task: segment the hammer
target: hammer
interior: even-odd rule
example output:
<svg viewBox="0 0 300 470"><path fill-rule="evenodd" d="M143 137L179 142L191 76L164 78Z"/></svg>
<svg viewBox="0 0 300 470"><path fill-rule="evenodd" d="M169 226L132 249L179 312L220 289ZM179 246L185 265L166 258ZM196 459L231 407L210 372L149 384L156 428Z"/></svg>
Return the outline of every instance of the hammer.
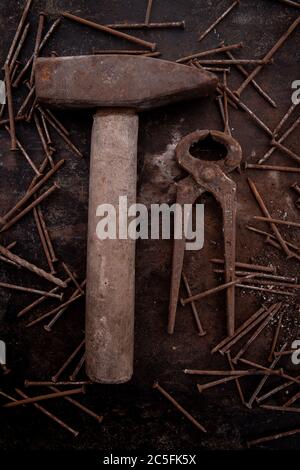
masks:
<svg viewBox="0 0 300 470"><path fill-rule="evenodd" d="M135 240L123 237L100 239L97 234L97 225L99 221L98 205L111 203L116 209L118 221L119 196L127 196L127 206L136 203L138 112L177 102L209 95L217 88L217 77L208 72L176 63L139 56L109 55L39 58L36 63L35 76L36 93L39 101L54 106L68 108L96 108L92 131L90 170L87 258L86 319L86 372L91 380L100 383L123 383L131 378L133 371L135 277Z"/></svg>

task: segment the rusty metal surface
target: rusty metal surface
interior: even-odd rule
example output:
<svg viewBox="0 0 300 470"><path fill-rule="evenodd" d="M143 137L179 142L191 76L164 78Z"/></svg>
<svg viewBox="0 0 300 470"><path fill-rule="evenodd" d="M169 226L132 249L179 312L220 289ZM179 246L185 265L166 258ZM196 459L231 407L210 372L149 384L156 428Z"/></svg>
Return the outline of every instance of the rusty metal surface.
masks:
<svg viewBox="0 0 300 470"><path fill-rule="evenodd" d="M196 69L191 70L189 67L166 61L146 57L119 55L94 55L59 58L38 58L36 69L36 94L41 102L65 108L80 107L129 107L138 110L147 110L183 100L189 100L211 94L216 88L218 79L214 74Z"/></svg>
<svg viewBox="0 0 300 470"><path fill-rule="evenodd" d="M51 405L66 419L85 430L79 439L74 440L30 408L13 413L1 411L0 446L7 449L136 449L149 448L168 451L182 449L243 449L248 438L266 434L276 429L290 429L299 425L297 415L275 413L257 408L249 410L241 406L233 384L198 395L194 379L182 373L183 368L227 368L224 357L209 354L212 347L226 335L225 314L225 295L221 293L199 303L199 313L208 335L199 337L188 308L178 308L176 332L171 338L166 332L171 267L172 241L142 240L137 243L135 376L130 383L119 387L103 387L92 389L88 404L105 416L101 429L84 416L75 419L73 410L61 402ZM237 57L262 57L298 15L298 11L274 0L245 0L199 44L197 38L228 6L229 2L156 0L153 9L153 21L186 20L186 30L135 32L145 38L158 43L163 59L174 60L197 51L216 47L222 38L229 43L244 41L244 49L235 53ZM174 149L183 136L200 128L223 129L217 106L212 99L207 98L154 111L140 115L138 202L175 202L174 181L184 176L176 164ZM58 178L61 188L44 207L46 220L58 255L80 274L85 273L85 259L90 129L93 114L73 112L60 112L59 117L71 131L72 138L85 154L86 159L78 159L59 141L57 147L61 158L66 158L66 164ZM50 335L42 328L27 329L16 320L16 313L33 299L26 294L13 295L8 291L1 290L0 306L1 336L8 343L8 358L14 373L5 379L8 386L23 385L23 378L46 379L58 369L80 340L84 323L82 302L75 306ZM244 226L251 221L251 215L261 215L247 187L246 176L252 177L266 200L273 217L280 217L287 212L290 219L297 219L299 210L294 206L295 195L288 189L297 179L297 174L248 170L244 175L231 174L238 187L237 236L237 259L241 261L276 265L280 274L299 276L299 264L263 242L264 238L247 230ZM277 109L272 109L249 85L242 98L273 130L290 105L292 80L299 79L299 29L274 58L275 64L265 67L256 79L277 103ZM215 286L223 278L216 278L208 259L223 256L222 229L222 215L216 202L208 195L203 195L206 218L205 245L202 251L186 255L184 267L193 293ZM138 0L102 0L101 5L91 0L41 0L34 2L31 18L36 20L38 11L45 10L55 17L61 10L68 9L102 23L144 20L146 2ZM64 22L42 54L47 55L54 49L60 56L90 54L93 48L128 49L128 44L104 34ZM9 137L1 130L0 168L1 208L4 213L12 207L30 183L33 173L18 154L9 150ZM270 147L269 139L243 112L230 109L230 125L233 137L240 142L245 160L255 164ZM2 242L18 241L18 253L46 268L32 218L28 215ZM0 47L2 64L15 31L23 1L0 3ZM209 433L199 436L198 432L151 389L156 378L184 406L209 429ZM236 306L238 324L242 323L266 300L274 300L275 296L239 291ZM299 309L297 302L289 300L284 302L286 341L300 334ZM36 163L42 160L42 150L37 137L21 123L16 129ZM273 331L270 327L249 352L250 359L263 362L269 354ZM271 449L299 449L299 435L268 444ZM20 273L12 267L1 266L1 281L20 282ZM276 150L269 164L293 165L286 155ZM234 90L244 78L232 68L229 85ZM285 228L281 231L292 242L299 245L299 232ZM245 391L249 398L257 384L256 378L245 378ZM293 133L288 140L289 147L300 153L298 133ZM33 285L36 279L22 270L22 282ZM290 372L296 376L300 369L290 365ZM268 226L260 222L259 229L268 230ZM28 58L33 47L26 46Z"/></svg>

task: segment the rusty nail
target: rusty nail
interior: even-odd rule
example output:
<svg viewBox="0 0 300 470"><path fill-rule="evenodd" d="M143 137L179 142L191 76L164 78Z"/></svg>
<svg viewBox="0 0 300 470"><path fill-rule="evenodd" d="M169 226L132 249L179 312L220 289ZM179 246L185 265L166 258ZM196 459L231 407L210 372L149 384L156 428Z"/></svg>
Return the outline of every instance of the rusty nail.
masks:
<svg viewBox="0 0 300 470"><path fill-rule="evenodd" d="M61 21L61 18L59 18L55 20L45 35L40 44L38 52L42 52L41 51L45 45L56 28L57 28Z"/></svg>
<svg viewBox="0 0 300 470"><path fill-rule="evenodd" d="M45 111L49 116L52 120L60 129L66 136L70 135L70 133L57 118L47 107L45 110ZM45 117L45 115L41 112L43 111L40 107L39 109L40 113Z"/></svg>
<svg viewBox="0 0 300 470"><path fill-rule="evenodd" d="M220 95L216 97L216 100L218 103L219 108L221 116L221 117L225 128L225 116L224 107L222 99L222 96Z"/></svg>
<svg viewBox="0 0 300 470"><path fill-rule="evenodd" d="M230 377L254 375L265 375L268 370L260 370L255 369L241 370L234 370L236 369L228 370L206 370L184 369L184 373L188 375L209 376L221 376ZM275 372L274 375L278 375L278 372Z"/></svg>
<svg viewBox="0 0 300 470"><path fill-rule="evenodd" d="M248 360L243 358L240 358L239 361L246 365L248 365L252 367L255 367L265 373L266 376L276 376L283 377L284 375L283 369L282 368L278 369L271 369L270 367L266 367L253 361ZM258 399L255 400L258 401Z"/></svg>
<svg viewBox="0 0 300 470"><path fill-rule="evenodd" d="M249 178L247 179L248 183L251 190L264 216L270 218L270 214L268 210L253 181ZM290 251L280 233L277 227L274 223L270 223L273 232L282 248L285 253L288 257L292 255L291 251Z"/></svg>
<svg viewBox="0 0 300 470"><path fill-rule="evenodd" d="M232 107L236 110L238 110L238 107L236 103L228 96L227 97L228 104L232 105L230 106ZM223 95L223 91L219 85L217 88L217 90L221 95L222 97ZM202 68L205 69L205 67ZM219 83L220 85L220 82Z"/></svg>
<svg viewBox="0 0 300 470"><path fill-rule="evenodd" d="M52 168L54 167L54 163L52 157L52 156L47 143L44 136L43 131L38 118L37 114L34 111L33 115L36 127L45 153L47 157Z"/></svg>
<svg viewBox="0 0 300 470"><path fill-rule="evenodd" d="M179 411L195 426L200 430L205 433L207 432L203 425L202 425L187 411L164 389L160 386L158 382L153 383L153 388L157 390Z"/></svg>
<svg viewBox="0 0 300 470"><path fill-rule="evenodd" d="M286 4L287 5L298 8L299 10L300 8L300 4L291 0L278 0L281 2Z"/></svg>
<svg viewBox="0 0 300 470"><path fill-rule="evenodd" d="M267 381L269 376L267 375L263 377L255 389L250 398L246 404L246 405L248 408L252 408L252 406L258 395ZM270 365L269 369L273 371L278 362L280 358L275 357ZM281 350L282 351L286 348L287 344L286 342L282 347Z"/></svg>
<svg viewBox="0 0 300 470"><path fill-rule="evenodd" d="M84 295L84 291L83 290L76 279L75 278L73 274L68 267L65 262L62 262L62 265L64 269L68 275L72 280L74 284L81 293L82 294Z"/></svg>
<svg viewBox="0 0 300 470"><path fill-rule="evenodd" d="M26 193L15 205L12 209L10 209L8 213L3 216L4 221L8 221L12 216L17 211L45 184L50 178L52 176L57 172L64 163L64 160L61 160L57 163L56 163L54 168L52 169L45 175L29 190ZM40 167L39 172L43 171Z"/></svg>
<svg viewBox="0 0 300 470"><path fill-rule="evenodd" d="M24 121L25 119L25 115L24 115L17 117L16 115L15 119L15 123L16 122ZM6 125L9 124L9 119L4 119L0 120L0 126Z"/></svg>
<svg viewBox="0 0 300 470"><path fill-rule="evenodd" d="M204 39L222 20L230 13L233 8L239 4L239 0L237 0L233 2L230 7L225 10L207 29L199 36L198 41L200 41Z"/></svg>
<svg viewBox="0 0 300 470"><path fill-rule="evenodd" d="M14 151L18 149L16 141L16 134L14 116L13 104L11 88L10 73L8 64L4 64L5 76L5 80L6 90L7 102L9 118L10 126L11 146L11 150Z"/></svg>
<svg viewBox="0 0 300 470"><path fill-rule="evenodd" d="M268 266L253 264L241 262L236 261L235 266L237 268L241 268L246 269L263 272L266 273L272 273L272 274L276 273L276 267L272 266ZM209 260L211 263L224 265L224 259L220 259L214 258Z"/></svg>
<svg viewBox="0 0 300 470"><path fill-rule="evenodd" d="M40 112L41 112L49 123L56 131L62 138L66 143L75 153L81 157L83 157L82 153L76 147L67 136L61 129L52 119L47 113L46 115L40 106L39 108Z"/></svg>
<svg viewBox="0 0 300 470"><path fill-rule="evenodd" d="M130 50L106 49L94 49L93 47L92 53L97 55L100 54L100 55L107 54L116 54L135 55L145 55L143 54L150 52L147 50Z"/></svg>
<svg viewBox="0 0 300 470"><path fill-rule="evenodd" d="M282 369L274 370L269 367L263 366L262 365L250 360L242 358L240 358L239 361L242 362L242 363L258 369L270 373L270 375L279 375L281 378L283 373Z"/></svg>
<svg viewBox="0 0 300 470"><path fill-rule="evenodd" d="M242 109L255 121L257 125L265 131L268 135L272 137L273 135L272 131L269 128L251 109L246 106L244 102L243 102L227 87L225 87L220 81L219 86L224 91L226 91L228 95L232 100L234 102Z"/></svg>
<svg viewBox="0 0 300 470"><path fill-rule="evenodd" d="M253 216L253 219L261 221L266 221L264 222L272 223L280 225L286 225L288 226L300 228L300 223L292 221L279 219L272 218L259 216Z"/></svg>
<svg viewBox="0 0 300 470"><path fill-rule="evenodd" d="M261 279L253 279L248 281L249 284L267 285L278 286L294 289L299 289L300 287L297 283L296 284L297 280L296 278L286 278L283 276L279 276L269 277L266 274L267 278L262 278L265 276L262 274L258 273L258 277ZM242 272L236 272L237 277L238 276L242 276L248 273L246 272L240 271ZM276 280L275 281L276 278L277 277L282 279ZM244 287L244 284L243 286L240 287ZM291 281L289 280L292 279Z"/></svg>
<svg viewBox="0 0 300 470"><path fill-rule="evenodd" d="M297 106L297 104L292 103L292 104L282 118L273 131L274 138L275 137L276 137L278 133L295 109Z"/></svg>
<svg viewBox="0 0 300 470"><path fill-rule="evenodd" d="M50 188L43 193L36 199L18 214L10 220L7 222L5 226L1 228L0 232L6 231L7 230L17 222L35 207L39 204L56 190L59 186L55 182Z"/></svg>
<svg viewBox="0 0 300 470"><path fill-rule="evenodd" d="M294 167L283 166L275 165L252 164L247 163L244 164L245 169L265 170L270 171L274 171L291 172L300 173L300 168Z"/></svg>
<svg viewBox="0 0 300 470"><path fill-rule="evenodd" d="M227 89L227 73L225 72L223 72L223 81L225 88L223 92L224 108L224 119L225 121L224 132L230 135L231 135L231 133L229 123L228 101L227 96L226 87Z"/></svg>
<svg viewBox="0 0 300 470"><path fill-rule="evenodd" d="M294 183L289 187L292 189L295 191L296 191L297 194L300 194L300 187L298 183L296 182Z"/></svg>
<svg viewBox="0 0 300 470"><path fill-rule="evenodd" d="M27 328L32 326L55 314L62 309L67 306L68 306L75 301L81 297L82 297L82 294L80 294L75 297L71 298L59 306L49 312L46 313L27 324L26 325Z"/></svg>
<svg viewBox="0 0 300 470"><path fill-rule="evenodd" d="M256 339L268 324L277 312L278 312L282 305L280 302L279 304L275 304L275 307L271 309L271 313L270 311L267 316L261 324L248 340L241 348L232 360L235 365L238 361L244 354L248 349L250 346Z"/></svg>
<svg viewBox="0 0 300 470"><path fill-rule="evenodd" d="M300 8L300 4L296 2L294 2L291 0L278 0L282 3L286 3L285 4L290 6L291 7Z"/></svg>
<svg viewBox="0 0 300 470"><path fill-rule="evenodd" d="M300 22L300 17L298 17L290 26L288 29L280 38L264 57L263 61L267 61L271 59L273 56L284 43L288 38L292 32L296 29ZM263 65L259 65L252 71L246 79L235 92L238 96L240 96L250 82L259 72L262 69Z"/></svg>
<svg viewBox="0 0 300 470"><path fill-rule="evenodd" d="M27 62L19 73L17 77L14 80L12 84L13 89L18 87L26 72L30 66L32 62L33 58L33 56L31 56L31 57Z"/></svg>
<svg viewBox="0 0 300 470"><path fill-rule="evenodd" d="M22 154L26 159L33 170L36 174L37 176L41 176L41 174L32 160L23 146L20 141L16 138L16 143ZM5 128L10 135L10 130L8 126L5 126Z"/></svg>
<svg viewBox="0 0 300 470"><path fill-rule="evenodd" d="M23 46L27 36L29 30L30 24L28 22L24 29L21 37L17 47L9 65L10 67L11 79L13 82L14 70L15 65L17 65L17 60L20 52Z"/></svg>
<svg viewBox="0 0 300 470"><path fill-rule="evenodd" d="M161 55L162 54L158 51L156 52L148 52L142 55L145 57L160 57Z"/></svg>
<svg viewBox="0 0 300 470"><path fill-rule="evenodd" d="M273 99L265 92L257 82L253 79L251 82L253 86L262 97L267 101L275 108L277 108L277 106ZM242 65L236 64L236 68L246 77L248 77L249 73L248 72ZM235 58L233 54L228 50L227 49L226 53L229 58L233 60L235 60Z"/></svg>
<svg viewBox="0 0 300 470"><path fill-rule="evenodd" d="M45 415L61 426L63 428L70 432L70 433L76 437L78 436L79 432L75 430L68 425L54 414L49 412L49 411L42 406L36 403L33 403L33 406ZM25 399L27 399L30 397L20 390L16 388L15 390L17 394L18 394ZM17 401L14 398L13 401Z"/></svg>
<svg viewBox="0 0 300 470"><path fill-rule="evenodd" d="M13 401L17 401L16 399L7 394L1 390L0 391L0 395L8 399L9 400Z"/></svg>
<svg viewBox="0 0 300 470"><path fill-rule="evenodd" d="M224 46L222 46L205 51L199 52L188 56L182 57L181 58L176 60L177 63L182 63L190 60L195 58L202 57L212 54L217 53L219 53L232 50L234 49L238 49L243 47L243 43L241 41L241 43Z"/></svg>
<svg viewBox="0 0 300 470"><path fill-rule="evenodd" d="M0 259L3 261L16 267L19 269L22 267L20 266L14 262L7 258L1 255L0 254ZM6 249L11 249L11 245L12 247L17 243L15 242L11 244L6 247Z"/></svg>
<svg viewBox="0 0 300 470"><path fill-rule="evenodd" d="M276 275L267 273L260 272L256 272L256 274L258 278L274 280L275 281L281 281L291 283L295 283L295 285L298 281L297 277L292 277ZM242 276L253 273L250 271L240 271L236 270L235 272L236 276ZM213 272L217 273L224 274L225 270L223 269L214 269ZM249 282L254 283L258 283L261 281L258 279L254 280L248 281Z"/></svg>
<svg viewBox="0 0 300 470"><path fill-rule="evenodd" d="M17 242L15 241L6 246L6 249L10 250L16 246Z"/></svg>
<svg viewBox="0 0 300 470"><path fill-rule="evenodd" d="M267 309L264 307L262 307L250 317L248 321L247 321L240 327L241 331L237 330L238 333L227 341L227 343L219 348L220 353L223 354L230 350L234 344L235 344L239 341L255 327L257 326L266 318L271 314L276 305L277 304L273 304L272 306ZM215 347L213 351L215 353Z"/></svg>
<svg viewBox="0 0 300 470"><path fill-rule="evenodd" d="M298 429L296 429L288 431L278 433L260 438L259 439L251 440L247 442L247 446L250 447L257 445L274 440L276 440L282 438L287 437L300 433L300 428Z"/></svg>
<svg viewBox="0 0 300 470"><path fill-rule="evenodd" d="M17 76L12 85L14 88L18 87L18 86L32 63L34 57L33 53ZM39 48L39 52L40 52L47 42L50 37L61 21L61 18L56 19L45 35L41 43Z"/></svg>
<svg viewBox="0 0 300 470"><path fill-rule="evenodd" d="M200 320L198 312L196 306L194 302L191 302L191 306L194 317L198 330L199 336L203 336L207 334L206 333L203 328ZM188 295L189 296L191 296L192 295L190 287L186 276L184 272L182 272L182 277L185 288Z"/></svg>
<svg viewBox="0 0 300 470"><path fill-rule="evenodd" d="M275 331L272 342L271 348L268 359L268 362L272 362L274 356L274 352L277 344L280 331L282 323L283 316L283 312L282 312L279 317Z"/></svg>
<svg viewBox="0 0 300 470"><path fill-rule="evenodd" d="M156 49L156 44L148 42L136 37L108 27L96 23L82 18L66 12L63 12L62 15L66 18L76 22L90 27L98 30L106 32L110 34L140 45L150 49L150 50L155 51Z"/></svg>
<svg viewBox="0 0 300 470"><path fill-rule="evenodd" d="M254 274L249 275L239 279L223 284L220 285L216 287L205 291L198 294L193 295L184 299L181 299L181 304L184 305L190 303L195 300L199 300L228 288L229 287L237 284L248 279L256 276L255 272Z"/></svg>
<svg viewBox="0 0 300 470"><path fill-rule="evenodd" d="M207 71L210 71L214 73L220 72L221 73L225 72L230 73L230 67L227 68L223 67L209 67L205 66L207 67L203 67L201 68ZM235 105L234 105L235 107L237 106Z"/></svg>
<svg viewBox="0 0 300 470"><path fill-rule="evenodd" d="M3 103L0 107L0 118L2 118L5 110L6 103ZM5 120L7 119L3 120L0 121L2 124L4 120L6 122L4 123L9 123L9 119ZM5 98L6 96L6 89L5 91Z"/></svg>
<svg viewBox="0 0 300 470"><path fill-rule="evenodd" d="M41 242L44 252L46 259L50 269L51 274L55 274L54 266L53 265L50 254L45 237L45 236L36 207L34 207L33 210L33 214L35 222L38 232Z"/></svg>
<svg viewBox="0 0 300 470"><path fill-rule="evenodd" d="M274 411L292 412L300 413L300 408L292 407L283 406L265 405L261 405L260 407L264 409L266 409Z"/></svg>
<svg viewBox="0 0 300 470"><path fill-rule="evenodd" d="M43 302L48 298L48 297L44 295L42 296L24 308L17 314L17 318L21 317ZM47 293L55 293L58 291L59 287L56 287L52 289ZM67 285L69 283L71 279L69 278L68 278L64 281Z"/></svg>
<svg viewBox="0 0 300 470"><path fill-rule="evenodd" d="M78 363L75 368L71 375L70 374L69 379L72 383L73 382L75 381L77 376L81 369L85 361L85 353L84 353L78 362Z"/></svg>
<svg viewBox="0 0 300 470"><path fill-rule="evenodd" d="M22 258L14 254L9 250L1 245L0 246L0 254L8 258L24 268L29 270L33 272L39 276L63 288L67 287L67 283L49 273L45 272L43 269L39 268L33 264Z"/></svg>
<svg viewBox="0 0 300 470"><path fill-rule="evenodd" d="M82 340L80 343L71 354L63 364L55 375L52 376L52 381L56 383L61 375L72 361L76 356L84 345L85 341L86 340Z"/></svg>
<svg viewBox="0 0 300 470"><path fill-rule="evenodd" d="M13 81L19 69L22 64L19 60L17 60L12 72L11 77L11 81L13 84Z"/></svg>
<svg viewBox="0 0 300 470"><path fill-rule="evenodd" d="M48 324L44 325L44 329L48 332L50 332L52 329L54 325L67 309L68 305L60 309L50 321ZM73 293L70 298L70 300L75 298L80 292L77 288ZM81 283L81 287L85 286L86 282L86 280L85 280Z"/></svg>
<svg viewBox="0 0 300 470"><path fill-rule="evenodd" d="M300 117L298 117L294 122L279 139L277 143L281 143L299 126L300 122ZM258 163L261 164L265 162L272 154L276 149L278 147L272 146L266 153L259 161Z"/></svg>
<svg viewBox="0 0 300 470"><path fill-rule="evenodd" d="M271 143L272 145L273 146L281 150L282 151L291 158L297 162L300 163L300 156L282 144L277 141L273 139Z"/></svg>
<svg viewBox="0 0 300 470"><path fill-rule="evenodd" d="M32 1L33 0L27 0L26 4L25 6L20 20L13 40L10 47L5 63L5 64L9 65L10 62L15 50L18 41L23 27L25 23L28 14Z"/></svg>
<svg viewBox="0 0 300 470"><path fill-rule="evenodd" d="M48 230L44 217L41 207L42 206L37 206L37 210L38 214L41 224L45 237L46 242L48 247L52 263L54 263L58 261L58 259L56 256Z"/></svg>
<svg viewBox="0 0 300 470"><path fill-rule="evenodd" d="M41 119L45 136L46 136L46 139L47 145L51 146L53 144L49 131L47 123L45 118L43 114L39 113L41 114ZM50 147L49 148L50 150Z"/></svg>
<svg viewBox="0 0 300 470"><path fill-rule="evenodd" d="M269 244L274 247L280 250L281 250L281 247L279 243L272 238L271 237L267 237L265 240L265 243ZM288 247L289 246L297 250L298 251L300 251L300 247L297 247L290 243L286 241L285 241ZM295 257L296 259L300 259L300 258L296 253L292 253L290 257Z"/></svg>
<svg viewBox="0 0 300 470"><path fill-rule="evenodd" d="M264 60L250 59L233 59L235 60L229 59L201 59L200 57L199 63L203 65L203 64L218 65L246 65L250 64L254 65L259 64L265 64ZM273 63L270 60L269 63Z"/></svg>
<svg viewBox="0 0 300 470"><path fill-rule="evenodd" d="M236 382L235 380L237 390L242 404L245 404L245 400L244 396L240 382L240 381L237 377ZM229 350L226 354L227 360L230 367L231 371L235 371L230 352Z"/></svg>
<svg viewBox="0 0 300 470"><path fill-rule="evenodd" d="M104 417L97 414L85 406L80 403L76 400L67 396L65 396L64 399L86 413L88 415L94 418L98 423L102 423ZM59 392L59 391L56 387L50 386L49 388L55 392Z"/></svg>
<svg viewBox="0 0 300 470"><path fill-rule="evenodd" d="M231 376L220 379L203 384L197 384L197 388L199 392L200 393L201 393L205 390L224 384L237 379L237 378L241 378L244 374L243 375L235 376Z"/></svg>
<svg viewBox="0 0 300 470"><path fill-rule="evenodd" d="M152 8L153 2L153 0L148 0L146 12L145 19L145 24L149 24Z"/></svg>
<svg viewBox="0 0 300 470"><path fill-rule="evenodd" d="M267 241L269 238L269 241L276 239L276 237L272 234L256 228L248 225L246 225L246 228L249 230L259 234L263 235L267 237ZM298 247L295 245L285 240L286 244L292 248L297 251L300 251L300 247ZM275 244L277 245L280 249L280 245Z"/></svg>
<svg viewBox="0 0 300 470"><path fill-rule="evenodd" d="M237 328L233 336L228 336L216 345L211 351L212 355L213 354L218 351L228 343L232 341L234 338L238 337L239 334L253 323L262 313L266 312L266 307L262 306L252 315L238 328Z"/></svg>
<svg viewBox="0 0 300 470"><path fill-rule="evenodd" d="M297 294L289 292L285 290L276 290L271 288L267 288L250 285L240 284L236 284L236 286L243 289L247 289L252 290L266 292L271 293L275 295L281 295L294 297ZM263 284L263 280L258 283ZM270 282L267 282L267 284L270 284ZM275 284L273 281L272 284Z"/></svg>
<svg viewBox="0 0 300 470"><path fill-rule="evenodd" d="M93 384L93 382L89 381L79 381L75 382L65 381L59 381L55 382L51 381L34 381L26 380L24 381L24 385L27 389L27 387L32 387L39 386L37 387L44 386L53 386L51 385L60 386L66 386L83 385L81 386Z"/></svg>
<svg viewBox="0 0 300 470"><path fill-rule="evenodd" d="M37 31L34 49L33 55L33 59L31 72L30 81L29 79L30 86L33 86L34 80L34 75L36 62L41 42L42 34L44 27L45 17L45 13L41 12L39 15L39 18Z"/></svg>
<svg viewBox="0 0 300 470"><path fill-rule="evenodd" d="M35 98L31 106L31 107L28 112L25 120L27 121L25 122L31 122L32 116L35 109L37 105L37 97L35 97Z"/></svg>
<svg viewBox="0 0 300 470"><path fill-rule="evenodd" d="M256 402L259 403L263 402L264 401L268 398L279 392L284 390L293 384L294 384L294 381L290 380L287 380L287 381L273 389L270 390L270 391L259 397L257 397ZM295 378L300 379L300 375Z"/></svg>
<svg viewBox="0 0 300 470"><path fill-rule="evenodd" d="M300 392L298 392L292 396L288 401L283 404L284 407L288 407L292 405L292 404L300 398Z"/></svg>
<svg viewBox="0 0 300 470"><path fill-rule="evenodd" d="M26 97L19 109L18 114L17 112L17 117L18 117L22 116L30 100L34 94L35 92L35 86L29 88L29 92Z"/></svg>
<svg viewBox="0 0 300 470"><path fill-rule="evenodd" d="M41 225L49 251L52 263L57 262L58 260L55 253L51 239L45 221L42 210L40 205L38 205L37 208L37 210L39 218Z"/></svg>
<svg viewBox="0 0 300 470"><path fill-rule="evenodd" d="M10 408L22 405L35 403L38 402L62 397L71 395L84 393L85 391L84 387L73 389L58 392L41 395L34 397L30 397L19 400L14 402L10 402L3 405L4 408Z"/></svg>
<svg viewBox="0 0 300 470"><path fill-rule="evenodd" d="M10 289L15 290L32 293L40 295L43 295L48 297L57 298L61 300L62 300L62 295L64 294L57 294L43 291L32 288L20 286L12 284L1 282L0 283L0 287Z"/></svg>
<svg viewBox="0 0 300 470"><path fill-rule="evenodd" d="M121 23L107 24L104 26L106 26L115 30L130 29L170 29L177 28L184 29L185 27L185 21L178 21L174 22L162 22L156 23L158 22L144 23Z"/></svg>
<svg viewBox="0 0 300 470"><path fill-rule="evenodd" d="M292 350L282 351L275 351L274 354L275 357L279 357L287 355L291 355L295 350L296 349L290 349Z"/></svg>

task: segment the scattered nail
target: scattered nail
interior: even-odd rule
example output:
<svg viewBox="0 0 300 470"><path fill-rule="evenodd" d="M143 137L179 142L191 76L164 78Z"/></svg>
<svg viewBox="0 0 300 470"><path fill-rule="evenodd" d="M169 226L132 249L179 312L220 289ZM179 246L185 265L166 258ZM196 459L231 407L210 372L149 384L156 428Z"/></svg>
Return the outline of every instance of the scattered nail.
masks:
<svg viewBox="0 0 300 470"><path fill-rule="evenodd" d="M196 427L200 430L205 433L207 432L203 425L202 425L187 411L167 392L157 383L159 382L155 382L153 386L153 388L158 390L164 397L168 399L170 403L172 403L175 408L179 411Z"/></svg>

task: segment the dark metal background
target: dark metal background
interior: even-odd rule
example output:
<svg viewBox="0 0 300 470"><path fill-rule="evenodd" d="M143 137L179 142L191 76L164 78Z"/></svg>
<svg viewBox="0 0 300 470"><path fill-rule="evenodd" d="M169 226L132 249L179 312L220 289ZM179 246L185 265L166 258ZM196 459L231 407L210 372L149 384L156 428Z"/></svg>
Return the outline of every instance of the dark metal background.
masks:
<svg viewBox="0 0 300 470"><path fill-rule="evenodd" d="M200 315L208 335L202 338L197 335L189 307L178 309L175 335L171 337L166 334L172 245L171 241L143 241L137 243L136 278L136 315L135 372L133 380L127 385L90 387L84 402L106 417L101 426L62 400L46 406L82 432L76 440L32 408L0 409L0 449L132 449L153 448L157 450L202 449L244 449L246 439L280 429L299 427L297 415L283 415L258 409L249 410L241 406L233 383L198 395L195 379L182 374L183 368L226 368L225 358L212 356L209 351L225 334L225 296L221 294L207 299L198 304ZM299 12L274 0L244 0L201 44L197 43L198 34L208 27L229 5L230 1L170 0L154 0L152 21L186 20L186 30L157 30L131 33L157 43L164 59L174 60L183 55L217 46L222 38L228 43L243 41L246 46L234 55L246 58L261 58L294 20ZM138 202L173 202L175 197L174 178L181 175L175 164L173 150L179 139L186 134L197 129L209 128L223 130L216 102L211 98L141 114L139 138ZM84 325L84 301L69 309L51 334L38 325L26 330L24 321L16 321L16 312L33 300L32 296L0 290L0 338L7 340L9 364L14 372L9 378L0 377L0 386L9 391L25 379L48 379L61 365L80 340ZM71 131L72 138L85 155L83 160L72 154L57 137L58 157L68 160L56 178L61 188L43 204L45 215L58 255L84 278L85 267L90 129L92 122L92 112L59 112L62 120ZM291 81L299 78L299 28L275 56L275 65L265 66L257 79L278 104L278 110L273 109L249 86L241 98L273 129L291 103ZM35 1L30 16L32 20L31 35L22 57L30 55L36 30L38 12L44 10L55 19L63 9L103 24L124 21L144 21L147 0L132 0L72 1L46 0ZM265 245L261 236L246 231L245 224L260 213L247 185L246 174L234 176L238 186L238 260L263 263L274 263L282 274L295 275L299 274L299 263L286 260L281 253ZM200 253L188 252L185 258L185 270L194 291L203 290L219 283L212 271L209 258L222 256L221 211L210 196L204 196L206 220L205 247ZM90 54L93 47L100 49L131 48L127 42L77 24L64 20L45 49L43 56L54 50L60 55ZM6 212L24 192L32 177L32 171L19 153L11 151L5 130L0 130L0 202L1 214ZM286 210L290 220L300 216L293 204L294 195L288 188L298 175L248 171L248 175L254 179L273 216L281 217ZM241 143L245 160L256 162L268 148L268 138L243 112L230 109L230 122L234 137ZM3 237L1 243L17 240L15 252L47 269L32 216L28 215ZM3 63L20 16L23 2L3 0L0 5L0 58ZM156 379L209 430L204 436L181 416L151 386ZM265 300L274 300L268 295L245 293L237 293L237 320L239 324ZM33 126L18 124L17 131L37 164L44 158L41 146ZM24 270L18 271L2 263L0 267L1 280L49 288ZM291 339L298 336L299 306L296 302L286 303L286 335ZM247 357L265 363L273 333L271 327L249 352ZM300 437L271 442L267 448L298 448ZM251 394L259 379L244 379L246 397ZM294 164L285 156L276 152L269 163ZM241 76L232 68L229 83L233 90L241 81ZM294 131L287 144L299 153L299 138ZM297 242L296 232L283 228L282 233L288 234L290 240Z"/></svg>

